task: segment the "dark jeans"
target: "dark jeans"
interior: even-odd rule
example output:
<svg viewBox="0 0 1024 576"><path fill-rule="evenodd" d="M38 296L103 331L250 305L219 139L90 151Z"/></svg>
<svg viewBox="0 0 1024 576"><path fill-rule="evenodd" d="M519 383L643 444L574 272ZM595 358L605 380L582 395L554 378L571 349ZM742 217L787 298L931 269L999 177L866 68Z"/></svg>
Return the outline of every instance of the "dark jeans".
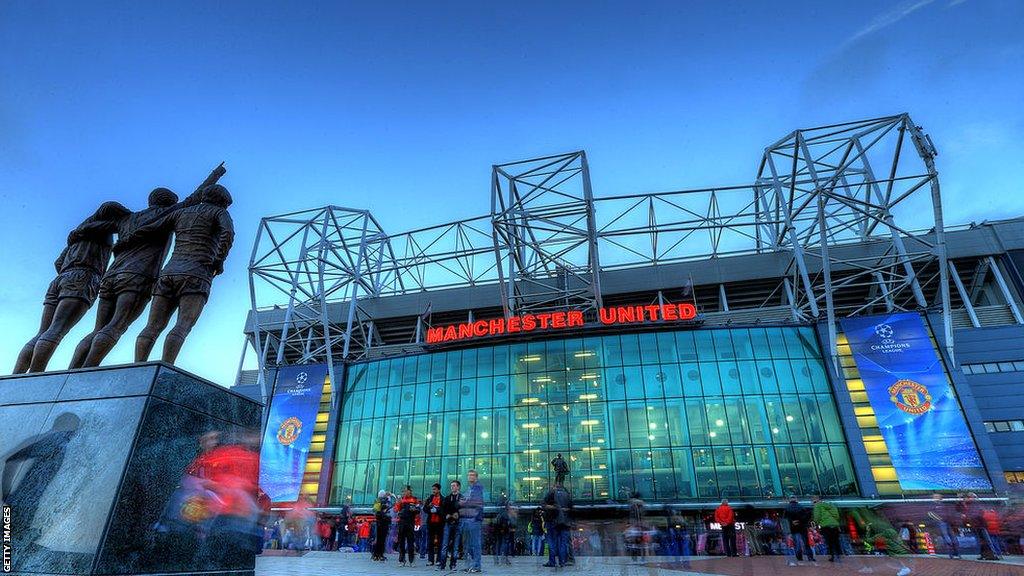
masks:
<svg viewBox="0 0 1024 576"><path fill-rule="evenodd" d="M440 566L444 566L450 562L450 568L454 571L458 554L457 549L461 531L458 523L455 524L446 524L444 525L441 549L441 555Z"/></svg>
<svg viewBox="0 0 1024 576"><path fill-rule="evenodd" d="M440 554L441 546L441 540L444 529L444 524L428 524L427 529L427 555L429 563L441 562L442 558Z"/></svg>
<svg viewBox="0 0 1024 576"><path fill-rule="evenodd" d="M813 550L809 544L809 539L807 531L798 531L791 534L792 536L795 550L796 560L801 562L805 553L809 561L814 561L814 555Z"/></svg>
<svg viewBox="0 0 1024 576"><path fill-rule="evenodd" d="M829 556L832 558L837 558L843 554L840 545L840 532L838 527L822 527L821 532L826 544Z"/></svg>
<svg viewBox="0 0 1024 576"><path fill-rule="evenodd" d="M722 531L723 547L725 555L731 557L737 556L736 532L736 528L734 524L722 526Z"/></svg>
<svg viewBox="0 0 1024 576"><path fill-rule="evenodd" d="M569 531L567 526L551 526L548 532L549 556L549 563L559 566L565 566L568 560Z"/></svg>
<svg viewBox="0 0 1024 576"><path fill-rule="evenodd" d="M399 524L397 538L397 546L399 553L399 561L412 563L416 556L415 543L415 532L414 525L410 524Z"/></svg>

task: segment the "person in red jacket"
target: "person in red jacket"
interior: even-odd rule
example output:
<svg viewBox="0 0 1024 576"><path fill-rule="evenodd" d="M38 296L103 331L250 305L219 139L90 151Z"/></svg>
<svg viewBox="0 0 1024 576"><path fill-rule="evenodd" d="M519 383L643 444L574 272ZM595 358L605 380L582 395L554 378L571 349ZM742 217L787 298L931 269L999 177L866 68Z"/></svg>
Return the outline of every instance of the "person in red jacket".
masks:
<svg viewBox="0 0 1024 576"><path fill-rule="evenodd" d="M720 505L715 511L714 516L715 520L721 527L724 552L726 556L733 557L738 556L736 540L736 526L734 513L727 500L723 499Z"/></svg>
<svg viewBox="0 0 1024 576"><path fill-rule="evenodd" d="M419 528L421 506L419 500L414 497L411 486L407 485L404 490L402 498L395 504L394 509L398 516L398 541L400 566L412 565L415 557L415 531Z"/></svg>
<svg viewBox="0 0 1024 576"><path fill-rule="evenodd" d="M423 509L427 514L427 546L428 566L433 566L437 563L441 563L440 548L441 540L444 524L444 519L442 513L443 498L440 484L436 483L432 487L432 493L424 500Z"/></svg>

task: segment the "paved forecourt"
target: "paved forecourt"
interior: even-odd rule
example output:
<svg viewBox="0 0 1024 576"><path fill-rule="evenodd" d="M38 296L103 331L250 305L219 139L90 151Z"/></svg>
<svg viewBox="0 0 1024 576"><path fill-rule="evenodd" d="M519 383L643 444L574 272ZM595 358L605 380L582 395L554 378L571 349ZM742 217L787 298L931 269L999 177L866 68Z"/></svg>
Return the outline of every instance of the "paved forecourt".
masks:
<svg viewBox="0 0 1024 576"><path fill-rule="evenodd" d="M661 557L648 559L644 562L633 562L627 557L577 557L577 565L558 570L540 566L547 558L527 557L512 558L512 566L494 565L493 557L485 556L482 564L483 572L497 576L543 575L548 572L562 574L625 576L775 576L825 576L860 576L867 574L894 576L906 566L912 575L931 576L1024 576L1024 562L1019 558L997 563L920 556L890 557L861 556L847 557L839 565L820 560L816 565L809 563L793 567L787 566L787 557L769 556L731 558L713 557L694 557L688 564ZM372 562L366 553L310 552L300 556L262 556L257 559L256 576L387 576L399 574L451 574L426 565L426 561L419 561L412 567L400 567L396 555L390 555L386 563Z"/></svg>

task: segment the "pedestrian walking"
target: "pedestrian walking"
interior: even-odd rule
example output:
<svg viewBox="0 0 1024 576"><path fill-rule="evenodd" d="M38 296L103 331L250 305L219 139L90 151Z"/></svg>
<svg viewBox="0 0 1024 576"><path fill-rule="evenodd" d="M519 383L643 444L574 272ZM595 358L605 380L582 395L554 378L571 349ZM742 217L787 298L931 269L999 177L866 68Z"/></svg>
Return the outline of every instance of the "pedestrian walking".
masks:
<svg viewBox="0 0 1024 576"><path fill-rule="evenodd" d="M415 558L415 534L420 522L419 516L421 508L419 500L415 498L411 486L406 485L402 496L395 505L394 509L397 514L398 527L397 532L400 566L412 566Z"/></svg>
<svg viewBox="0 0 1024 576"><path fill-rule="evenodd" d="M736 524L734 512L726 499L722 499L720 506L715 511L714 516L715 520L721 527L724 554L728 557L734 557L738 556L736 541Z"/></svg>
<svg viewBox="0 0 1024 576"><path fill-rule="evenodd" d="M797 565L803 561L803 557L805 553L809 561L816 562L813 550L810 545L808 532L809 528L809 515L808 510L799 503L797 497L794 495L790 497L790 502L784 512L784 516L789 525L795 551L796 562L790 561L788 565Z"/></svg>
<svg viewBox="0 0 1024 576"><path fill-rule="evenodd" d="M444 571L448 567L451 571L455 571L458 554L457 548L461 527L461 511L462 499L460 481L455 480L450 483L450 494L444 497L441 508L441 513L444 523L441 546L441 553L439 570Z"/></svg>
<svg viewBox="0 0 1024 576"><path fill-rule="evenodd" d="M544 542L545 538L543 514L542 509L538 507L534 511L530 520L528 527L530 538L530 554L534 556L540 556L543 552Z"/></svg>
<svg viewBox="0 0 1024 576"><path fill-rule="evenodd" d="M482 533L482 526L484 515L484 507L485 499L483 487L480 483L477 471L471 469L468 473L469 486L461 507L460 514L463 534L466 542L465 546L469 564L468 573L481 573Z"/></svg>
<svg viewBox="0 0 1024 576"><path fill-rule="evenodd" d="M815 496L812 515L814 523L819 527L821 534L825 541L830 562L839 561L842 554L840 547L840 517L838 508L832 503L826 500L820 495Z"/></svg>
<svg viewBox="0 0 1024 576"><path fill-rule="evenodd" d="M514 525L512 519L512 512L510 504L505 504L505 506L500 510L492 523L492 533L494 537L494 561L495 565L503 563L507 565L511 565L509 558L510 550L514 544Z"/></svg>
<svg viewBox="0 0 1024 576"><path fill-rule="evenodd" d="M956 558L960 558L959 543L956 535L959 525L959 520L958 516L955 512L948 504L944 502L941 494L937 493L933 495L933 501L932 506L927 515L932 524L938 531L946 547L947 553L950 559Z"/></svg>
<svg viewBox="0 0 1024 576"><path fill-rule="evenodd" d="M543 500L548 537L549 555L549 561L543 566L550 567L563 567L568 563L569 555L568 549L569 543L570 518L572 506L571 496L562 484L555 483L551 488Z"/></svg>

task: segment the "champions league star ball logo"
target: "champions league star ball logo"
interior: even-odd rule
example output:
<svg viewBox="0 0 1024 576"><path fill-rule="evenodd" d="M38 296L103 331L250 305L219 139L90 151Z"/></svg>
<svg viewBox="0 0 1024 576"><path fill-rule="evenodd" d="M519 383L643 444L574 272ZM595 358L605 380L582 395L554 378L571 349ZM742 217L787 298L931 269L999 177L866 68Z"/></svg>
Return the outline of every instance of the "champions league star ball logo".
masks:
<svg viewBox="0 0 1024 576"><path fill-rule="evenodd" d="M907 379L901 379L888 388L890 399L900 410L913 415L919 415L929 411L932 407L932 397L925 386L915 381Z"/></svg>
<svg viewBox="0 0 1024 576"><path fill-rule="evenodd" d="M307 373L306 372L302 372L298 374L296 378L296 382L301 385L305 383L308 377Z"/></svg>
<svg viewBox="0 0 1024 576"><path fill-rule="evenodd" d="M302 422L296 417L289 417L281 424L277 433L277 439L281 445L287 446L296 441L301 433L302 427Z"/></svg>
<svg viewBox="0 0 1024 576"><path fill-rule="evenodd" d="M894 330L890 325L886 324L880 324L875 326L874 330L877 336L885 341L888 341L892 339L894 335Z"/></svg>

